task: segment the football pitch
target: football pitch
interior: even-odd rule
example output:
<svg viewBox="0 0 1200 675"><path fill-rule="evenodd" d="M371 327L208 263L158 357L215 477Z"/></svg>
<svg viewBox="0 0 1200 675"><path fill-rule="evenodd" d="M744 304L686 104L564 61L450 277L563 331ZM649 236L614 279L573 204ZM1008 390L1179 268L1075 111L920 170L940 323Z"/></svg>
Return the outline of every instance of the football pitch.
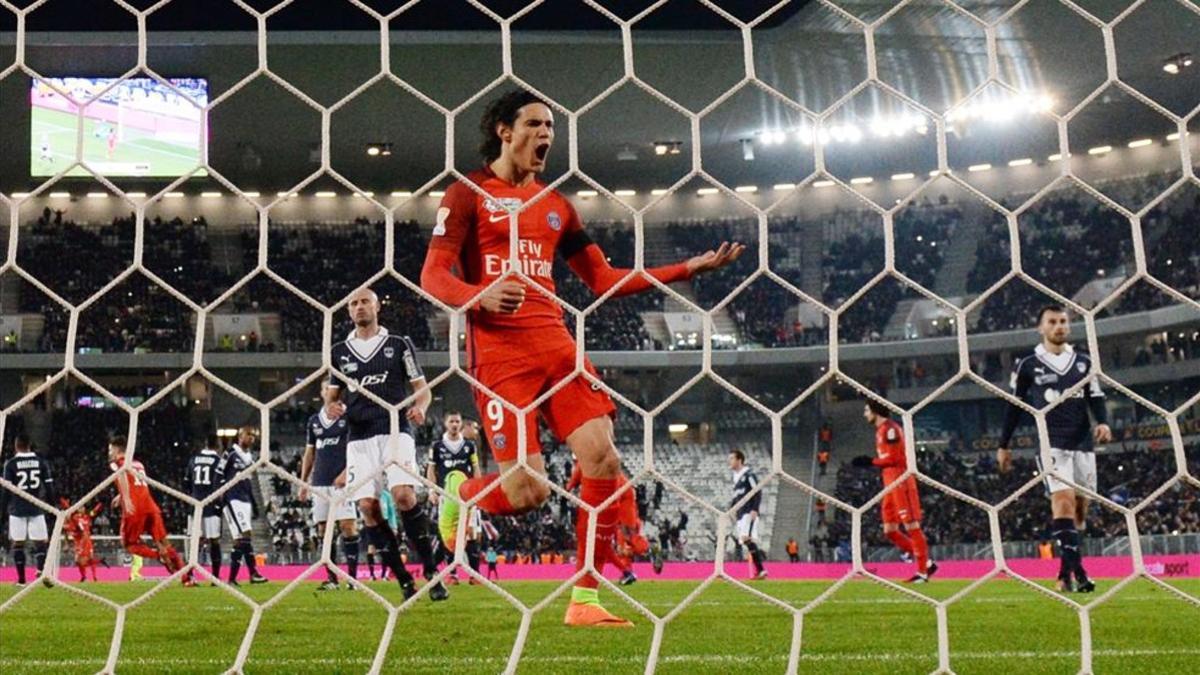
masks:
<svg viewBox="0 0 1200 675"><path fill-rule="evenodd" d="M929 673L937 668L936 616L933 608L870 581L856 579L846 584L803 618L800 671L819 673ZM983 585L948 609L952 669L958 673L1076 673L1079 668L1079 621L1074 610L1011 580L997 579ZM371 666L388 614L362 591L316 591L316 583L304 582L264 613L244 670L257 673L359 673ZM722 580L706 588L665 628L657 673L781 673L786 669L793 624L792 615ZM222 589L205 586L190 589L172 585L128 613L117 671L135 673L217 673L232 666L252 613L248 606ZM495 673L504 669L522 618L504 599L482 586L452 586L450 601L435 604L424 598L399 617L383 668L384 672ZM1095 671L1099 673L1195 673L1200 662L1200 609L1139 578L1090 613ZM113 610L62 589L38 587L0 616L0 671L7 673L93 673L105 666L115 621ZM609 608L636 621L634 629L570 629L561 625L565 594L533 617L519 670L540 673L643 672L653 637L653 624L602 588ZM700 583L644 580L626 589L631 596L662 617L697 589ZM764 581L753 587L799 608L830 587L822 582ZM116 602L128 602L153 587L151 582L98 584L88 588ZM514 597L532 606L557 588L553 582L501 582ZM941 580L919 589L936 598L947 598L967 583ZM240 588L255 601L265 602L284 588L281 582ZM370 582L370 586L393 602L401 597L394 583ZM1170 582L1192 595L1200 593L1200 579ZM16 592L10 584L0 591L0 602ZM1102 581L1100 592L1115 582Z"/></svg>
<svg viewBox="0 0 1200 675"><path fill-rule="evenodd" d="M150 169L145 176L180 176L195 168L200 159L197 143L190 144L173 143L155 139L152 135L133 128L124 130L124 140L118 143L111 158L108 157L107 141L94 133L100 121L85 117L83 133L83 158L96 169L98 164L114 163L127 164L148 164ZM76 145L76 116L65 112L35 107L32 112L31 159L31 176L52 176L74 161ZM48 162L41 157L41 143L43 136L47 139L53 160ZM65 174L69 176L83 176L88 174L80 166ZM109 171L107 175L122 175L126 173Z"/></svg>

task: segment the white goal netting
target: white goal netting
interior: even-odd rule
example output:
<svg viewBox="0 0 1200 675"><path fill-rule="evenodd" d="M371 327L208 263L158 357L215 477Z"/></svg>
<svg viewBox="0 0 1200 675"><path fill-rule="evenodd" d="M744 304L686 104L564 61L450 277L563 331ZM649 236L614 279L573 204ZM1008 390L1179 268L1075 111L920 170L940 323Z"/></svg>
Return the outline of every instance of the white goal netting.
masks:
<svg viewBox="0 0 1200 675"><path fill-rule="evenodd" d="M456 168L454 129L472 129L476 121L465 112L509 86L525 87L551 103L571 141L566 146L570 171L554 180L538 198L571 180L585 182L598 196L610 199L633 221L636 269L645 269L646 212L700 178L740 211L754 213L758 245L745 253L756 260L754 271L729 293L730 298L765 277L827 316L829 368L798 399L774 409L741 390L713 367L714 314L726 308L728 299L708 309L655 280L656 289L702 319L701 367L697 377L653 407L643 407L585 372L580 358L574 377L586 377L643 420L645 432L641 473L632 481L659 480L716 519L715 556L711 576L668 613L651 610L609 581L605 591L618 595L654 627L645 672L655 672L667 627L712 583L721 579L773 605L792 616L791 644L779 646L787 655L787 672L797 672L805 643L805 618L852 579L865 577L921 603L936 613L937 671L954 670L949 610L986 582L1005 574L1076 612L1081 672L1092 672L1091 613L1129 584L1142 578L1181 599L1200 606L1200 600L1147 572L1140 545L1138 513L1152 498L1181 482L1200 488L1200 481L1188 473L1179 419L1200 397L1168 410L1106 374L1109 365L1101 355L1091 377L1063 394L1062 401L1097 380L1166 420L1173 450L1173 479L1137 505L1113 502L1109 495L1084 490L1097 503L1124 515L1134 573L1099 594L1080 601L1052 591L1007 567L1001 534L1001 511L1030 490L1037 490L1045 474L1030 477L1019 492L994 504L912 469L912 473L930 488L975 506L986 514L995 565L990 572L945 599L936 599L869 571L862 550L864 515L876 509L882 494L861 505L847 503L784 471L785 419L809 397L835 381L875 398L871 385L857 380L839 366L839 321L852 304L890 277L937 307L954 321L958 368L952 376L907 410L888 403L904 423L909 467L918 467L913 417L957 383L970 382L1019 406L1035 416L1043 465L1051 466L1046 414L1056 403L1038 411L970 369L967 319L1003 285L1017 279L1069 308L1086 329L1086 345L1092 354L1101 354L1095 320L1111 302L1085 307L1023 270L1018 216L1062 183L1043 186L1014 209L952 169L948 155L948 128L979 92L1025 95L1004 78L997 45L1005 21L1029 3L1017 2L1002 11L976 12L950 0L933 3L904 0L867 20L836 2L820 1L839 22L854 26L861 35L866 78L823 109L809 110L756 75L756 27L789 3L784 1L753 20L743 20L722 6L725 2L698 1L696 11L712 12L741 35L743 79L703 108L688 109L639 76L633 27L669 0L652 3L627 18L607 9L603 0L582 0L621 32L622 76L588 103L571 109L522 78L514 68L513 24L545 2L534 2L507 18L494 12L484 1L466 0L496 23L501 35L501 76L452 110L390 72L389 22L416 2L384 15L355 0L348 0L379 24L382 71L333 105L322 105L273 70L268 55L267 17L292 3L286 0L264 13L235 0L257 23L258 64L253 73L199 109L207 113L257 78L268 78L320 114L319 168L275 200L263 199L258 209L257 263L240 281L204 305L178 290L146 264L147 211L186 180L186 175L154 195L131 196L82 159L81 149L75 160L26 196L0 195L9 212L7 249L0 272L18 275L63 308L69 317L62 369L0 413L0 437L10 416L26 404L73 377L110 399L129 415L130 457L139 455L139 416L171 394L175 386L197 375L258 412L262 432L258 461L240 476L268 472L296 485L304 484L272 460L270 451L273 409L333 372L330 355L338 315L345 311L345 299L328 306L273 269L267 261L270 209L321 178L331 179L373 203L385 214L383 266L367 283L391 279L433 304L448 317L447 344L457 345L464 312L441 304L395 268L395 219L398 206L386 205L342 174L331 163L331 115L381 79L389 79L445 119L447 133L445 170L404 199L428 199L449 178L466 179ZM770 469L762 471L761 491L771 485L791 486L851 514L852 564L846 575L804 606L790 605L728 573L724 540L732 530L734 509L708 504L656 465L652 427L656 418L705 376L770 420ZM884 225L885 269L838 306L828 306L821 297L806 293L793 280L774 271L769 260L770 219L779 204L767 205L706 170L700 121L744 89L754 89L785 103L799 117L808 120L814 170L790 188L799 191L824 183L855 197L859 207L877 213ZM877 204L827 165L827 138L850 133L835 124L838 107L869 89L900 102L928 120L927 134L936 142L936 168L915 178L912 193L939 180L954 185L1001 215L1007 223L1011 268L980 296L962 305L933 292L903 272L904 260L897 260L895 218L909 203ZM23 206L51 191L57 180L80 166L113 192L136 206L133 263L83 302L71 303L18 261ZM138 405L130 405L77 366L81 315L133 275L145 275L197 316L190 364L171 384ZM241 291L253 277L265 275L323 315L321 368L272 400L261 402L205 365L206 334L213 311ZM576 137L580 119L616 91L631 84L689 122L692 170L639 209L622 200L616 188L589 177L580 162ZM881 78L875 40L882 26L899 11L919 4L949 9L986 37L986 79L952 109L933 109ZM1122 81L1113 30L1144 3L1133 2L1121 13L1101 19L1069 0L1058 1L1103 36L1104 77L1091 94L1068 110L1039 112L1056 123L1057 152L1063 159L1087 150L1072 145L1067 125L1093 101L1114 88L1168 119L1183 140L1195 110L1180 115ZM55 504L37 503L55 517L45 576L62 589L99 603L116 612L116 626L103 670L118 670L129 611L143 605L187 571L208 575L201 565L199 531L185 545L188 568L127 603L116 602L63 580L59 569L67 510ZM1057 166L1065 179L1131 223L1135 267L1116 291L1147 283L1180 303L1200 310L1200 303L1149 274L1141 220L1165 198L1166 192L1135 210L1075 178L1073 162L1062 161ZM320 560L269 601L258 602L222 582L221 587L253 611L230 672L243 671L264 614L308 579L312 573L333 563L334 528L326 529ZM534 615L569 590L577 577L594 570L590 549L587 567L553 593L532 605L481 576L488 589L502 597L521 615L505 672L515 672L528 642ZM398 606L363 586L366 593L388 613L384 631L369 672L380 672L393 639L403 632L402 618L425 594ZM167 6L168 0L143 9L112 0L137 18L137 65L121 79L152 76L165 86L172 86L148 64L147 17ZM26 61L26 20L43 2L17 9L0 0L17 17L14 64L3 75L21 74L44 80ZM585 308L559 301L575 318L578 349L583 350L588 319L615 290ZM437 385L458 377L480 388L465 368L458 349L449 349L450 367L429 382ZM1175 186L1196 182L1189 142L1177 142L1181 175ZM151 475L150 483L157 490L187 504L198 517L204 505ZM516 221L529 203L510 211L512 269L519 270ZM246 186L235 185L206 161L201 164L211 178L243 198ZM81 507L111 488L116 474L75 501ZM32 585L0 604L0 614L16 607L36 590ZM546 483L577 507L596 512L556 484ZM528 407L532 409L569 382L561 382ZM526 458L526 431L517 440L522 464ZM503 402L524 426L525 412ZM391 406L393 430L399 428L397 406ZM76 141L80 149L86 141L82 124ZM428 491L442 488L418 476ZM3 489L19 493L19 486L3 481ZM464 553L460 549L456 565L466 570ZM1200 13L1192 3L1179 3L1187 12ZM463 509L459 531L465 531L467 514Z"/></svg>

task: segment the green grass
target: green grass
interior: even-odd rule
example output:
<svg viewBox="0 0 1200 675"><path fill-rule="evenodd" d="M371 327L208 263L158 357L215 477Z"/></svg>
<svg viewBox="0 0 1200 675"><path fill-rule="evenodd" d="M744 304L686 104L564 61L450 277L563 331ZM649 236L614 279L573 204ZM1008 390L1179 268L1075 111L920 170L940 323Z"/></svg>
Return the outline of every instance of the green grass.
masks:
<svg viewBox="0 0 1200 675"><path fill-rule="evenodd" d="M107 141L93 134L99 120L84 117L83 158L90 163L105 162L150 163L150 176L178 176L190 171L199 163L200 154L196 144L171 143L157 140L147 133L131 128L125 129L125 139L118 143L111 159L107 157ZM74 161L76 141L76 116L62 111L34 108L32 116L31 174L35 176L55 174ZM41 159L40 145L43 134L47 136L54 161L48 162ZM65 175L70 176L82 176L88 173L77 166Z"/></svg>
<svg viewBox="0 0 1200 675"><path fill-rule="evenodd" d="M801 671L825 673L928 673L936 668L936 617L932 607L870 582L855 579L804 618ZM1012 581L995 579L948 609L952 668L958 673L1076 673L1079 667L1079 622L1075 611ZM315 583L304 583L263 614L246 667L248 673L357 673L369 669L385 625L388 612L362 592L315 592ZM658 673L779 673L785 669L792 632L792 615L732 585L718 581L703 591L665 630ZM169 587L128 613L117 671L124 673L217 673L232 665L251 616L251 608L220 589ZM492 673L504 669L521 617L502 597L480 587L457 586L446 604L423 601L400 616L384 665L384 672ZM1200 609L1140 579L1091 613L1096 673L1195 673L1200 662ZM113 610L63 590L38 587L0 616L0 673L92 673L104 666L116 620ZM539 673L642 672L652 641L653 625L606 591L609 609L636 620L632 630L578 630L561 626L565 595L534 617L519 670ZM698 586L694 583L644 581L629 588L630 595L660 615L666 614ZM762 582L753 587L791 605L800 607L829 586L818 582ZM87 587L118 603L130 602L153 586L146 582ZM549 582L512 582L503 587L523 602L534 604L557 587ZM284 588L278 584L242 588L253 600L266 601ZM965 584L945 580L926 587L931 597L946 598ZM379 583L371 586L394 603L400 596L393 584ZM1200 594L1200 581L1177 582L1186 593ZM0 591L0 602L14 594L11 585Z"/></svg>

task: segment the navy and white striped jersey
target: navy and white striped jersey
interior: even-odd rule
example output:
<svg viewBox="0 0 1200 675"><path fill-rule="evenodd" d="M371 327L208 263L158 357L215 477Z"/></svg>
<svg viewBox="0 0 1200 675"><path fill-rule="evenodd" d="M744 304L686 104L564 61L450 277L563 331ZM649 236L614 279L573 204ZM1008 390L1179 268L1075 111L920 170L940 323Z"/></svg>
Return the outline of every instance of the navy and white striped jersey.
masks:
<svg viewBox="0 0 1200 675"><path fill-rule="evenodd" d="M221 485L233 480L236 475L253 464L254 459L250 452L242 448L235 442L223 457L217 468L217 477ZM251 480L250 476L236 482L224 495L226 501L241 501L250 503L254 502Z"/></svg>
<svg viewBox="0 0 1200 675"><path fill-rule="evenodd" d="M184 489L192 497L198 500L203 500L212 494L222 484L218 475L218 466L223 458L216 449L205 448L190 458L184 477ZM204 515L209 516L220 515L220 504L210 503L204 506Z"/></svg>
<svg viewBox="0 0 1200 675"><path fill-rule="evenodd" d="M731 508L755 488L759 484L756 475L747 467L743 466L740 470L734 473L733 495L730 502ZM736 510L736 515L740 517L752 511L758 511L761 499L761 492L757 492Z"/></svg>
<svg viewBox="0 0 1200 675"><path fill-rule="evenodd" d="M32 452L15 453L4 465L3 474L5 480L32 496L50 505L53 498L53 480L48 463L43 458ZM7 511L10 516L29 517L46 514L43 510L20 495L0 489L8 501Z"/></svg>
<svg viewBox="0 0 1200 675"><path fill-rule="evenodd" d="M349 426L349 441L390 434L389 410L360 394L360 390L368 390L387 403L397 404L410 395L410 381L425 377L417 361L417 350L408 336L390 335L386 328L381 327L378 334L369 340L358 339L353 332L343 341L332 346L331 353L334 365L351 383L348 387L340 379L331 378L330 382L342 390L341 400L346 406L345 418ZM411 434L404 408L399 412L400 430Z"/></svg>
<svg viewBox="0 0 1200 675"><path fill-rule="evenodd" d="M440 439L431 444L428 461L435 469L435 473L438 485L444 485L446 476L452 471L458 470L471 477L479 463L478 451L474 442L461 437L456 441L450 441L445 435Z"/></svg>
<svg viewBox="0 0 1200 675"><path fill-rule="evenodd" d="M1019 399L1035 408L1043 408L1061 398L1063 392L1087 378L1091 371L1092 362L1089 354L1076 351L1067 345L1061 354L1052 354L1040 343L1032 353L1018 360L1014 365L1010 383L1011 392ZM1051 447L1064 450L1094 450L1089 411L1097 424L1107 424L1105 396L1096 379L1054 408L1046 413L1046 423ZM1014 432L1022 421L1032 424L1032 417L1016 406L1009 406L999 446L1007 449Z"/></svg>
<svg viewBox="0 0 1200 675"><path fill-rule="evenodd" d="M322 411L309 417L306 429L306 445L314 447L313 466L309 479L310 485L326 487L331 486L346 467L346 459L348 432L347 420L343 417L335 421L329 420Z"/></svg>

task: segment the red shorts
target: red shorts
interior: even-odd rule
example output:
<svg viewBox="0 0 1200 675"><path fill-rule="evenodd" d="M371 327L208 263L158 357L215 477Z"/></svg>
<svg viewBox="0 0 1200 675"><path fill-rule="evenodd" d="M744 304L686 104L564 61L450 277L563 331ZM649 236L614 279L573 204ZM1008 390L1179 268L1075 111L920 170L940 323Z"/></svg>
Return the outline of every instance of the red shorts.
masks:
<svg viewBox="0 0 1200 675"><path fill-rule="evenodd" d="M75 555L77 559L84 560L93 558L94 548L93 541L89 538L76 542L75 549Z"/></svg>
<svg viewBox="0 0 1200 675"><path fill-rule="evenodd" d="M901 485L884 495L881 505L882 515L882 523L887 524L906 524L920 521L922 517L921 507L915 478L910 476Z"/></svg>
<svg viewBox="0 0 1200 675"><path fill-rule="evenodd" d="M128 545L140 543L143 534L147 534L156 542L166 540L167 533L160 509L154 508L139 510L122 518L121 525L121 535L123 544Z"/></svg>
<svg viewBox="0 0 1200 675"><path fill-rule="evenodd" d="M519 408L527 406L572 373L575 367L576 345L565 329L509 330L477 332L473 335L478 342L489 342L486 361L470 367L470 374L499 397ZM538 413L561 442L585 422L598 417L615 415L616 408L610 397L580 374L526 415L527 455L541 453L538 429ZM493 455L498 462L514 461L518 455L518 427L516 414L477 388L473 394L482 419L482 425ZM498 343L501 339L511 341L511 358L498 358ZM598 378L595 368L585 357L583 366L587 372Z"/></svg>

